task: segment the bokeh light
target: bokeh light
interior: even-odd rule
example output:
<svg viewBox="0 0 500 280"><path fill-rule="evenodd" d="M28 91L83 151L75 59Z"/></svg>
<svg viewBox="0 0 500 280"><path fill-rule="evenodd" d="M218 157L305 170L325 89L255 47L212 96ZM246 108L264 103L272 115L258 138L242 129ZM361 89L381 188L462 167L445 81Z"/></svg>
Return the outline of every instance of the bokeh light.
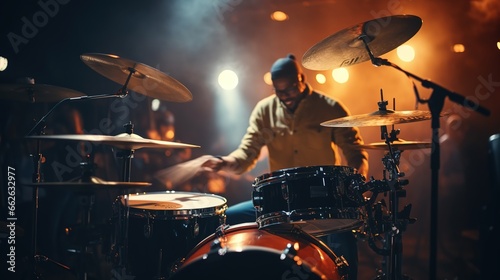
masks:
<svg viewBox="0 0 500 280"><path fill-rule="evenodd" d="M402 61L409 62L413 61L415 57L415 51L413 47L409 45L402 45L397 48L397 54L398 56Z"/></svg>
<svg viewBox="0 0 500 280"><path fill-rule="evenodd" d="M316 74L316 81L320 84L325 84L326 82L326 76L320 73Z"/></svg>
<svg viewBox="0 0 500 280"><path fill-rule="evenodd" d="M239 82L237 74L233 71L229 70L224 70L219 74L218 78L218 82L221 87L226 90L230 90L235 89Z"/></svg>
<svg viewBox="0 0 500 280"><path fill-rule="evenodd" d="M345 68L337 68L332 70L332 76L334 80L338 83L346 83L349 79L349 73L347 69Z"/></svg>

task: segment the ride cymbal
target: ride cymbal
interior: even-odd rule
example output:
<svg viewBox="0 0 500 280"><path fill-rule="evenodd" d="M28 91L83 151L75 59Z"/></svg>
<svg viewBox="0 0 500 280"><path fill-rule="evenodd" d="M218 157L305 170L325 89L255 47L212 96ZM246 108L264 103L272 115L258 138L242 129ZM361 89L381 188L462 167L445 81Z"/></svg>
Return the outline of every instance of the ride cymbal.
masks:
<svg viewBox="0 0 500 280"><path fill-rule="evenodd" d="M114 146L121 149L130 150L136 150L142 148L199 148L200 146L175 142L157 140L147 139L135 134L123 133L115 136L103 135L83 135L77 134L73 135L69 134L63 135L43 135L27 136L26 139L53 140L80 141L85 141L101 143Z"/></svg>
<svg viewBox="0 0 500 280"><path fill-rule="evenodd" d="M127 79L131 72L133 72L126 87L147 96L167 101L178 102L186 102L192 100L192 94L187 88L175 79L160 71L147 65L123 58L116 55L108 54L91 53L81 55L81 60L92 69L107 78L122 85L126 83Z"/></svg>
<svg viewBox="0 0 500 280"><path fill-rule="evenodd" d="M77 91L61 87L54 86L43 84L0 84L0 98L18 101L34 103L45 102L49 103L52 102L57 102L66 98L70 98L83 96L86 95Z"/></svg>
<svg viewBox="0 0 500 280"><path fill-rule="evenodd" d="M399 139L397 140L396 140L391 143L391 147L400 150L420 149L431 148L433 143L429 142L413 141L408 141L400 139ZM388 146L387 143L383 142L375 142L373 143L360 145L360 148L368 149L383 150L388 150Z"/></svg>
<svg viewBox="0 0 500 280"><path fill-rule="evenodd" d="M359 63L370 60L370 56L363 41L363 37L367 42L368 46L375 58L396 48L414 36L418 31L422 25L422 21L420 17L412 15L394 15L380 18L357 24L349 28L344 29L324 39L306 51L302 59L302 65L306 68L312 70L326 70L353 65Z"/></svg>
<svg viewBox="0 0 500 280"><path fill-rule="evenodd" d="M366 114L349 116L341 118L335 119L321 123L322 126L331 127L352 127L375 126L380 126L398 124L421 121L430 120L432 116L429 111L421 111L417 110L411 111L402 111L384 110L380 110L372 113Z"/></svg>

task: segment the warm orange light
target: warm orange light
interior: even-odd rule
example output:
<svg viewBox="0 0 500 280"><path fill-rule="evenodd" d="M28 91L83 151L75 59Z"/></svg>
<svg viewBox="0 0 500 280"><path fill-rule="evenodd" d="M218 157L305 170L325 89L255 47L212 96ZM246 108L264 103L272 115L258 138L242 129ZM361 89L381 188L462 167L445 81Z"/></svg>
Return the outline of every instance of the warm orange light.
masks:
<svg viewBox="0 0 500 280"><path fill-rule="evenodd" d="M342 83L346 83L349 79L349 73L347 69L343 68L337 68L332 70L332 76L335 81L342 84Z"/></svg>
<svg viewBox="0 0 500 280"><path fill-rule="evenodd" d="M497 48L500 49L500 41L498 42L497 43Z"/></svg>
<svg viewBox="0 0 500 280"><path fill-rule="evenodd" d="M320 84L324 84L326 83L326 79L325 75L324 75L320 73L316 74L316 81Z"/></svg>
<svg viewBox="0 0 500 280"><path fill-rule="evenodd" d="M453 47L453 51L456 53L461 53L465 52L465 46L462 44L455 44Z"/></svg>
<svg viewBox="0 0 500 280"><path fill-rule="evenodd" d="M271 73L269 72L267 72L264 76L263 78L265 83L268 85L272 85Z"/></svg>
<svg viewBox="0 0 500 280"><path fill-rule="evenodd" d="M167 130L164 134L165 139L169 140L173 140L175 136L175 131L172 129L168 129L170 130Z"/></svg>
<svg viewBox="0 0 500 280"><path fill-rule="evenodd" d="M271 14L271 19L275 21L284 21L288 19L288 15L285 13L281 11L276 11Z"/></svg>
<svg viewBox="0 0 500 280"><path fill-rule="evenodd" d="M409 45L402 45L397 48L397 54L400 59L406 62L410 62L414 60L415 56L415 51L413 47Z"/></svg>

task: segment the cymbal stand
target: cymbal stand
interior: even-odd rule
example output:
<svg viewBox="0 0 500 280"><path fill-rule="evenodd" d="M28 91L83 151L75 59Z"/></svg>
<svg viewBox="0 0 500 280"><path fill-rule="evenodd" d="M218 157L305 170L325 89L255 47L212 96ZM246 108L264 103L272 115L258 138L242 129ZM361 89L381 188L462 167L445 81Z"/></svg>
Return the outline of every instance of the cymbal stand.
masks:
<svg viewBox="0 0 500 280"><path fill-rule="evenodd" d="M119 197L115 203L118 214L117 220L118 226L117 238L116 243L112 249L117 258L118 263L116 268L114 268L114 273L117 273L122 276L128 273L128 233L130 209L128 202L128 192L124 190L121 197L123 200ZM131 161L134 156L134 149L129 149L127 150L121 150L117 152L117 157L122 158L123 160L123 172L122 177L124 182L130 182L131 170ZM133 134L134 125L130 122L124 125L124 127L127 134ZM116 271L117 267L120 271Z"/></svg>
<svg viewBox="0 0 500 280"><path fill-rule="evenodd" d="M402 256L403 250L402 235L409 220L409 211L411 207L403 210L406 216L399 218L399 197L406 197L406 191L401 187L408 184L407 180L400 180L405 174L399 170L399 165L402 151L393 149L391 143L398 140L397 136L401 132L398 130L394 130L394 124L390 133L387 133L387 126L381 126L381 138L385 140L388 148L388 152L382 160L385 168L384 174L384 178L389 188L389 209L390 223L388 228L386 229L385 244L384 248L389 250L389 256L386 256L384 264L385 266L384 272L386 279L397 280L410 279L402 274ZM383 100L382 89L381 94L382 101L378 103L380 109L384 109L388 102ZM396 103L394 99L393 107L395 110ZM387 237L388 233L389 239Z"/></svg>
<svg viewBox="0 0 500 280"><path fill-rule="evenodd" d="M32 263L33 267L33 275L34 279L43 279L39 272L38 265L40 261L46 262L50 262L66 270L71 270L71 268L67 266L49 258L46 256L39 254L38 249L38 237L37 233L38 225L39 192L39 187L35 186L33 193L33 205L32 214L33 218L32 225L33 226L32 233L32 252L31 256L33 256ZM43 155L41 151L41 140L36 140L36 153L31 155L33 159L34 172L32 176L32 183L38 183L42 182L41 166L44 161ZM38 135L43 135L46 126L44 121L45 117L42 118L30 132L28 135L34 132Z"/></svg>
<svg viewBox="0 0 500 280"><path fill-rule="evenodd" d="M79 270L78 279L82 279L84 280L88 279L86 256L89 248L89 244L91 240L91 216L92 208L94 204L95 197L93 192L84 192L82 195L87 199L80 199L80 202L84 209L83 213L82 222L82 228L83 232L81 236L83 237L80 244L79 261L80 266ZM91 156L87 154L87 161L80 163L82 169L81 182L90 182L95 167Z"/></svg>
<svg viewBox="0 0 500 280"><path fill-rule="evenodd" d="M385 264L385 271L386 279L397 280L409 278L402 275L402 253L403 249L402 242L402 233L405 229L407 219L400 219L398 207L400 197L404 197L407 193L401 187L399 178L405 175L399 171L398 164L401 153L400 151L390 151L384 158L384 163L389 175L388 181L390 200L389 204L390 224L386 229L385 244L385 248L389 250L389 255L386 259ZM386 237L388 233L389 238Z"/></svg>
<svg viewBox="0 0 500 280"><path fill-rule="evenodd" d="M409 72L404 70L395 64L385 59L375 57L369 47L369 36L363 34L357 39L362 40L372 63L375 66L389 66L402 72L409 77L419 81L423 87L433 89L430 99L421 99L414 84L413 87L418 103L427 104L431 113L432 143L431 150L431 212L430 235L429 277L430 280L436 279L437 275L437 244L438 198L438 189L440 161L439 132L440 125L439 120L444 105L444 101L447 96L452 101L462 106L486 116L490 116L490 110L481 106L472 100L445 88L427 79L422 78Z"/></svg>
<svg viewBox="0 0 500 280"><path fill-rule="evenodd" d="M374 183L382 186L374 189L374 197L380 189L385 193L389 192L389 204L388 208L383 200L375 204L372 210L372 205L366 205L368 216L369 246L378 254L384 256L382 264L382 268L375 279L382 280L396 280L411 279L407 276L402 274L402 253L403 249L402 242L402 235L405 230L408 223L412 223L416 220L409 218L411 209L411 205L406 205L402 211L399 211L399 197L406 197L406 192L402 187L408 184L407 180L399 179L404 176L404 173L400 172L398 167L401 154L401 150L393 150L388 140L388 146L391 151L386 154L382 160L385 167L382 183ZM384 247L379 249L375 243L375 238L381 238ZM385 213L382 207L386 208Z"/></svg>
<svg viewBox="0 0 500 280"><path fill-rule="evenodd" d="M373 215L372 205L368 204L365 206L368 218L369 244L372 249L378 254L384 256L383 265L376 279L395 280L410 279L402 274L402 234L410 220L409 215L411 205L399 212L399 198L406 196L406 191L401 187L408 184L408 180L400 180L404 175L399 168L399 164L402 151L393 149L391 143L396 140L400 131L393 128L389 134L386 126L381 126L381 138L384 139L388 147L388 153L383 157L382 161L384 165L383 182L381 187L376 187L372 189L373 195L369 202L373 202L380 190L385 193L389 192L389 206L384 216L382 206L388 207L384 202L379 202L373 207L375 210L375 218ZM386 110L387 102L383 100L383 94L381 90L381 100L378 104L381 111ZM376 237L382 238L383 248L378 248L374 241ZM368 185L374 184L373 180Z"/></svg>
<svg viewBox="0 0 500 280"><path fill-rule="evenodd" d="M117 267L112 268L112 274L120 279L123 277L127 279L128 273L128 233L129 219L128 192L125 191L121 194L124 199L125 213L123 213L123 207L120 207L122 202L119 197L115 202L115 206L117 203L118 211L118 231L116 234L115 244L112 245L111 251L115 262L118 262ZM117 157L123 158L123 172L122 177L124 182L130 182L131 167L131 163L134 153L133 148L128 150L122 150L117 153ZM124 96L128 95L128 84L132 76L137 71L133 68L129 67L127 69L129 73L125 82L121 88L117 92L120 96ZM133 124L130 122L124 125L127 134L133 134Z"/></svg>

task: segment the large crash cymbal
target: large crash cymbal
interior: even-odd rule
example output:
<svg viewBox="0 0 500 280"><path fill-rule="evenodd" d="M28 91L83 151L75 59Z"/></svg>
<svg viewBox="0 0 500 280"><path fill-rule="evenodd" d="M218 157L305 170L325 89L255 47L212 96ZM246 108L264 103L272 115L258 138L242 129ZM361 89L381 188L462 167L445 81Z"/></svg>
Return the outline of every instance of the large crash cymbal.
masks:
<svg viewBox="0 0 500 280"><path fill-rule="evenodd" d="M47 189L51 189L63 191L86 192L91 192L99 190L108 190L113 189L118 190L127 189L142 188L151 186L153 184L146 182L122 182L106 181L100 178L93 176L92 175L88 181L66 182L53 182L31 183L25 183L24 185L31 187L39 187Z"/></svg>
<svg viewBox="0 0 500 280"><path fill-rule="evenodd" d="M362 37L366 38L368 46L374 56L377 57L390 51L396 48L414 36L419 30L422 24L421 18L413 15L394 15L380 18L357 24L349 28L344 29L324 39L305 52L302 61L302 65L306 68L313 70L326 70L353 65L359 63L370 60L369 54L363 42Z"/></svg>
<svg viewBox="0 0 500 280"><path fill-rule="evenodd" d="M115 136L103 135L82 135L78 134L54 135L43 135L27 136L26 139L53 140L78 141L84 141L100 143L110 145L121 149L130 150L136 150L142 148L198 148L201 146L168 141L156 140L144 138L136 134L131 134L123 133Z"/></svg>
<svg viewBox="0 0 500 280"><path fill-rule="evenodd" d="M391 147L392 147L399 150L422 149L431 148L433 143L429 142L413 141L408 141L400 139L399 139L397 140L396 140L391 143ZM360 145L360 148L368 149L383 150L388 150L388 146L387 143L383 142L375 142L373 143Z"/></svg>
<svg viewBox="0 0 500 280"><path fill-rule="evenodd" d="M0 99L7 99L17 101L34 103L47 102L45 103L57 102L66 98L70 98L83 96L86 95L77 91L61 87L54 86L43 84L0 84Z"/></svg>
<svg viewBox="0 0 500 280"><path fill-rule="evenodd" d="M377 126L381 126L414 122L428 120L432 117L429 111L412 110L406 111L380 110L372 113L359 115L354 115L336 119L331 120L321 123L322 126L331 127L354 127Z"/></svg>
<svg viewBox="0 0 500 280"><path fill-rule="evenodd" d="M147 96L167 101L178 102L186 102L192 100L192 94L187 88L175 79L160 71L147 65L122 58L116 55L108 54L91 53L81 55L81 60L92 69L107 78L122 85L125 85L127 78L131 72L133 72L127 85L127 88Z"/></svg>

